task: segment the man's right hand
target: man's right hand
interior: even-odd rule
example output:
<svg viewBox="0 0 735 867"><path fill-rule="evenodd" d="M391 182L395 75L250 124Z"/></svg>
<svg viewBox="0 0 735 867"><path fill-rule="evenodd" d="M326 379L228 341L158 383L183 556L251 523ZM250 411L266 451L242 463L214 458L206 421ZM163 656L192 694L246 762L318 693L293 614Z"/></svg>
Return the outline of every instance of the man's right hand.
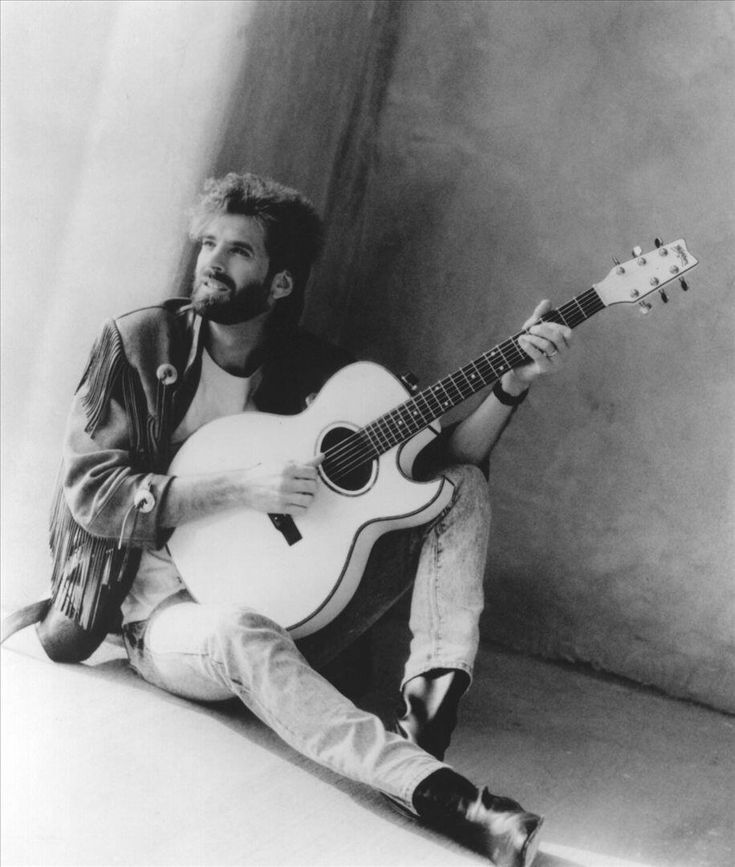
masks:
<svg viewBox="0 0 735 867"><path fill-rule="evenodd" d="M290 461L256 465L249 468L220 473L178 476L173 478L162 507L162 526L173 528L189 521L199 519L227 509L246 507L265 513L298 515L303 513L312 503L317 490L318 480L318 467L325 456L321 454L307 461Z"/></svg>
<svg viewBox="0 0 735 867"><path fill-rule="evenodd" d="M261 512L297 515L302 513L310 506L317 491L318 479L317 467L323 461L323 454L307 462L290 461L283 463L261 464L241 472L241 483L243 487L244 505Z"/></svg>

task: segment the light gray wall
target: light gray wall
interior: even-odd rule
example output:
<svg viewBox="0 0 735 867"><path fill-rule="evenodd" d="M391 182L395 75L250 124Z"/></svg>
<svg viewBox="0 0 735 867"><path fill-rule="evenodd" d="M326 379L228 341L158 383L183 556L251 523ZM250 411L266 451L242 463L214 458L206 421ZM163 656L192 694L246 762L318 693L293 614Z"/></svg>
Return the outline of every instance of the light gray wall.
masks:
<svg viewBox="0 0 735 867"><path fill-rule="evenodd" d="M4 595L9 606L35 597L45 587L45 519L64 413L93 332L103 317L176 291L187 261L183 210L204 175L245 166L301 187L313 197L329 221L328 244L305 315L308 326L398 370L409 367L428 383L513 332L542 296L561 303L607 274L613 254L625 258L634 244L684 236L701 262L687 295L672 291L671 303L643 319L630 309L606 311L581 329L576 357L563 373L533 391L493 458L491 481L495 511L484 635L522 649L586 662L717 706L735 708L733 537L733 144L733 16L731 4L702 2L319 2L69 3L3 4L4 196L3 319ZM21 49L37 51L37 64L25 65Z"/></svg>

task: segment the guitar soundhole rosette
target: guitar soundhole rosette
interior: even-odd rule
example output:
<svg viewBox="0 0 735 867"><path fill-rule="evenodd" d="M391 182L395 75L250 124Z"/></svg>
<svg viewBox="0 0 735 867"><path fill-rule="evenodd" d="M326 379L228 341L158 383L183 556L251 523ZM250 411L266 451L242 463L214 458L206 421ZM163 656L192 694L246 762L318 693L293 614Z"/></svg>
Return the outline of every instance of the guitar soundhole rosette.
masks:
<svg viewBox="0 0 735 867"><path fill-rule="evenodd" d="M363 493L373 485L377 474L377 461L373 459L366 460L361 454L362 450L355 436L355 429L342 425L335 425L324 433L319 444L319 450L327 456L318 469L325 484L336 491L348 495L355 496Z"/></svg>

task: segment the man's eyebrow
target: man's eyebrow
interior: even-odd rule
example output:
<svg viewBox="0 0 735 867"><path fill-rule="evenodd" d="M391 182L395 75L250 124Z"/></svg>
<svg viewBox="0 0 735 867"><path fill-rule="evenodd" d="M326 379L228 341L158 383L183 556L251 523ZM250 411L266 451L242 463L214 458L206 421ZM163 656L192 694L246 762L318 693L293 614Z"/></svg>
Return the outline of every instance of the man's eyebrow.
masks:
<svg viewBox="0 0 735 867"><path fill-rule="evenodd" d="M236 239L229 242L231 246L244 248L253 252L255 248L249 241ZM201 235L200 242L208 240L217 241L215 235L211 233Z"/></svg>

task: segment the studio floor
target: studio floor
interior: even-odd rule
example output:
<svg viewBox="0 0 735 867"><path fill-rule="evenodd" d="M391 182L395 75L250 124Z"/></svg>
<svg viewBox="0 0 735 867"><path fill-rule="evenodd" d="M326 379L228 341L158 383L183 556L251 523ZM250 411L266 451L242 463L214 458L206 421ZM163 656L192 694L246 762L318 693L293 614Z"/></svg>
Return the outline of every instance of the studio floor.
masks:
<svg viewBox="0 0 735 867"><path fill-rule="evenodd" d="M437 865L481 864L484 860L392 812L379 795L340 779L294 754L262 725L233 705L205 707L165 695L137 679L120 656L119 648L106 646L85 666L56 666L43 659L31 629L9 640L2 653L2 865L18 865ZM483 647L473 690L463 706L460 731L447 758L459 771L547 816L538 867L608 867L631 864L653 867L733 867L735 857L735 719L699 706L670 699L649 690L569 666L527 658L495 647Z"/></svg>

